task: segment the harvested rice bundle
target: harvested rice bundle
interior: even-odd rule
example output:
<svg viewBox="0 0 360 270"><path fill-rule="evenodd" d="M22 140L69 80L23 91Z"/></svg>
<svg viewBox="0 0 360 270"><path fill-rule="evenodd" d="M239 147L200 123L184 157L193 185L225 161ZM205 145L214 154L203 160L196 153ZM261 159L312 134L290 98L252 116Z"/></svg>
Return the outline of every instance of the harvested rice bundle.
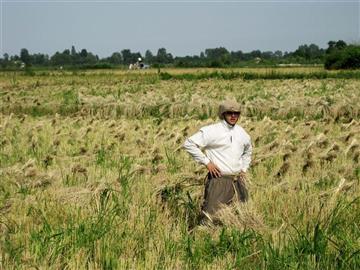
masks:
<svg viewBox="0 0 360 270"><path fill-rule="evenodd" d="M347 129L352 128L350 127L357 126L359 123L354 119L352 119L349 123L345 124L342 124L342 128L346 130Z"/></svg>
<svg viewBox="0 0 360 270"><path fill-rule="evenodd" d="M337 155L336 151L332 150L333 149L329 149L323 153L319 155L319 157L321 161L325 161L332 162L337 156Z"/></svg>
<svg viewBox="0 0 360 270"><path fill-rule="evenodd" d="M277 178L281 178L281 177L285 176L285 174L289 171L290 165L290 163L286 161L285 161L279 169L275 175Z"/></svg>
<svg viewBox="0 0 360 270"><path fill-rule="evenodd" d="M352 154L357 150L360 148L360 146L357 140L355 139L353 139L349 146L346 148L345 152L347 155L351 155Z"/></svg>
<svg viewBox="0 0 360 270"><path fill-rule="evenodd" d="M328 146L329 142L329 139L327 138L325 134L322 133L318 135L315 141L315 143L318 147L323 148L327 146Z"/></svg>
<svg viewBox="0 0 360 270"><path fill-rule="evenodd" d="M304 153L305 158L304 163L302 167L302 173L304 174L308 172L313 166L314 168L315 163L314 158L314 154L311 149L312 148L307 148L306 150L305 148L303 155Z"/></svg>

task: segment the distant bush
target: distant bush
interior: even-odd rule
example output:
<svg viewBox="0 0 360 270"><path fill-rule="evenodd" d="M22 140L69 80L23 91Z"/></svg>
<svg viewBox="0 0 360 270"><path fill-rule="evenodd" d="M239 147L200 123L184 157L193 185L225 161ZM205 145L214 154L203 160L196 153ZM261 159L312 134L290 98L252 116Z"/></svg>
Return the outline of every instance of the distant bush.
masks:
<svg viewBox="0 0 360 270"><path fill-rule="evenodd" d="M350 45L340 50L334 50L326 57L325 64L325 68L328 69L355 69L360 68L360 46Z"/></svg>
<svg viewBox="0 0 360 270"><path fill-rule="evenodd" d="M224 66L223 62L219 60L216 59L211 61L210 62L208 66L214 68L220 68Z"/></svg>
<svg viewBox="0 0 360 270"><path fill-rule="evenodd" d="M102 62L100 63L90 64L86 64L78 66L75 66L72 68L77 69L111 69L113 68L112 64L106 62Z"/></svg>
<svg viewBox="0 0 360 270"><path fill-rule="evenodd" d="M27 66L27 68L26 66L24 72L26 76L34 76L35 74L34 70L30 67Z"/></svg>

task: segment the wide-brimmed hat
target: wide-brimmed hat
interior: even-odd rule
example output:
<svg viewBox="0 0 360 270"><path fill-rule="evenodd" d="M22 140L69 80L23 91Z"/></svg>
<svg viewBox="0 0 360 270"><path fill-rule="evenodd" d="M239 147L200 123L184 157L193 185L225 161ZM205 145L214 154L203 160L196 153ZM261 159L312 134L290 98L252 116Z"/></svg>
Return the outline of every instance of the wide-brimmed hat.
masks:
<svg viewBox="0 0 360 270"><path fill-rule="evenodd" d="M219 108L218 115L220 119L224 119L224 113L227 112L240 112L240 104L235 101L231 100L227 100L220 103Z"/></svg>

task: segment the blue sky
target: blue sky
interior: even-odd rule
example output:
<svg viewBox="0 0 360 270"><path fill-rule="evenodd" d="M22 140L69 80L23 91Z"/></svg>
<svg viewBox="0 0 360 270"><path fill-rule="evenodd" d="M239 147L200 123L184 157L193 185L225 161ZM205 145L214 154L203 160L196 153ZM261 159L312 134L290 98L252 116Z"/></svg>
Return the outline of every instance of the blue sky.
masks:
<svg viewBox="0 0 360 270"><path fill-rule="evenodd" d="M1 53L19 54L21 48L27 48L30 53L46 53L51 55L57 51L62 51L74 45L77 50L84 48L104 58L114 52L129 48L134 52L140 51L143 55L147 48L156 53L158 48L165 47L172 55L180 56L198 54L206 49L222 46L230 50L241 50L246 52L257 49L262 51L271 50L294 51L299 45L313 43L325 48L328 41L342 39L349 43L359 42L359 1L298 1L292 0L280 1L235 1L190 1L124 1L108 0L102 1L46 0L1 0Z"/></svg>

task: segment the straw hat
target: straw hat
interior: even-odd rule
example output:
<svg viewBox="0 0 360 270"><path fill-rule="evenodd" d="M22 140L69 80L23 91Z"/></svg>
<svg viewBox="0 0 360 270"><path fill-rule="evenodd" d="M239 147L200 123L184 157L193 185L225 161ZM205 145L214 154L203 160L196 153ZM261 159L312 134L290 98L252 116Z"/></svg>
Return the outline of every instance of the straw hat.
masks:
<svg viewBox="0 0 360 270"><path fill-rule="evenodd" d="M240 112L240 106L236 101L230 100L225 100L227 101L223 101L219 106L219 109L218 114L219 118L223 120L224 119L224 115L222 115L226 112Z"/></svg>

